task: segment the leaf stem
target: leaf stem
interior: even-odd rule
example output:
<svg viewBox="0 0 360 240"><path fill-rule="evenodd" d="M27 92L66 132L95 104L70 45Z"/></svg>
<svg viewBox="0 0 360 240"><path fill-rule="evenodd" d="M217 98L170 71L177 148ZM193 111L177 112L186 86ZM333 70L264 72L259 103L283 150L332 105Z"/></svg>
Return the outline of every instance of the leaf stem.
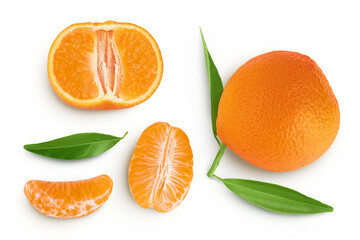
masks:
<svg viewBox="0 0 360 240"><path fill-rule="evenodd" d="M223 181L223 179L214 174L213 175L214 177L221 181Z"/></svg>
<svg viewBox="0 0 360 240"><path fill-rule="evenodd" d="M218 166L223 155L224 154L227 147L224 143L221 143L220 147L215 158L213 163L210 169L207 174L208 177L213 177L216 169L217 169Z"/></svg>
<svg viewBox="0 0 360 240"><path fill-rule="evenodd" d="M219 146L220 147L221 147L221 143L217 136L214 136L214 137L217 142Z"/></svg>
<svg viewBox="0 0 360 240"><path fill-rule="evenodd" d="M125 138L125 137L128 133L128 131L120 138L121 139Z"/></svg>

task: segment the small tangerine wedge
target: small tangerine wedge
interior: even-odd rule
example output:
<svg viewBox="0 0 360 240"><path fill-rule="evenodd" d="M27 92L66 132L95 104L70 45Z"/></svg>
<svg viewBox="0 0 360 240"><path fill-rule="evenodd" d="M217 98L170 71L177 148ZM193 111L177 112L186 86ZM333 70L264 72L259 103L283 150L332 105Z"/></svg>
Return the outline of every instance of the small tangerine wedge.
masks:
<svg viewBox="0 0 360 240"><path fill-rule="evenodd" d="M154 38L144 29L134 24L109 21L104 23L85 23L73 24L62 31L56 38L51 47L48 58L48 74L51 85L58 96L66 103L74 107L90 109L116 109L132 107L145 101L154 93L161 81L163 69L163 63L160 50Z"/></svg>
<svg viewBox="0 0 360 240"><path fill-rule="evenodd" d="M163 122L158 122L145 129L138 141L135 147L129 166L129 170L128 174L130 191L136 202L143 208L153 208L159 212L167 212L173 210L183 201L187 194L193 177L193 156L191 147L187 135L180 129Z"/></svg>
<svg viewBox="0 0 360 240"><path fill-rule="evenodd" d="M24 189L25 194L29 201L37 210L45 215L57 218L75 218L88 215L100 208L109 197L112 191L113 181L108 175L101 175L90 179L76 181L60 182L55 182L35 180L31 180L26 183Z"/></svg>

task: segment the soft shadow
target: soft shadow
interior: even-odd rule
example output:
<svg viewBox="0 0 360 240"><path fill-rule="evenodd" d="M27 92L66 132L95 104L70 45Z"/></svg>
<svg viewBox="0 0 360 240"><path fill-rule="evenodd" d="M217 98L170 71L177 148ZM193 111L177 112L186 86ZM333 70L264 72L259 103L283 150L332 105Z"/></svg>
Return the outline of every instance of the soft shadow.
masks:
<svg viewBox="0 0 360 240"><path fill-rule="evenodd" d="M118 176L121 176L119 183L123 184L122 185L121 188L123 189L127 189L127 194L126 195L129 201L130 202L134 203L133 198L130 191L128 180L128 166L129 166L133 151L134 151L136 142L134 142L130 145L134 146L134 147L130 148L125 148L127 149L126 151L128 152L124 152L125 149L122 149L121 153L122 157L120 158L125 159L127 159L127 161L121 161L121 163L119 163L123 166L117 168L121 171ZM126 156L126 158L123 157Z"/></svg>
<svg viewBox="0 0 360 240"><path fill-rule="evenodd" d="M284 177L289 176L295 174L300 174L308 171L310 165L311 166L315 167L314 166L321 163L324 158L324 156L320 157L319 159L312 163L299 169L293 170L292 171L278 172L271 171L260 168L248 162L228 148L225 154L224 154L226 161L227 161L235 168L239 169L239 171L244 171L248 173L254 173L258 175L260 174L264 176L277 176L281 175L281 177Z"/></svg>
<svg viewBox="0 0 360 240"><path fill-rule="evenodd" d="M232 149L227 148L226 151L226 161L233 166L235 167L233 168L238 168L242 170L240 171L245 171L251 173L258 173L260 172L262 174L272 174L275 172L271 172L260 168L248 162L238 155L231 150Z"/></svg>

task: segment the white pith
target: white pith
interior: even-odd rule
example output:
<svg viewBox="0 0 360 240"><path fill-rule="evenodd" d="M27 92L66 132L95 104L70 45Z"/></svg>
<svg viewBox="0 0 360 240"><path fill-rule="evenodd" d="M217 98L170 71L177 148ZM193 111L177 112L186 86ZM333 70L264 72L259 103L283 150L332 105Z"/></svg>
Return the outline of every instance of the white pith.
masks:
<svg viewBox="0 0 360 240"><path fill-rule="evenodd" d="M95 58L95 61L91 61L91 66L93 73L94 71L95 79L99 92L99 97L104 97L102 96L108 95L114 98L119 100L123 100L116 90L117 85L120 85L122 78L121 64L120 57L116 45L114 41L113 35L111 32L112 38L109 39L107 35L104 43L100 41L98 36L95 40L94 46L96 53L91 57ZM111 88L110 83L109 75L112 75L109 68L106 57L113 54L114 60L114 77L113 75L114 86ZM98 51L99 46L97 45L103 46L106 50L102 51ZM100 73L104 78L104 87L102 84L100 78ZM109 34L108 29L104 34ZM102 69L99 74L99 68ZM97 35L98 33L96 30L95 32Z"/></svg>
<svg viewBox="0 0 360 240"><path fill-rule="evenodd" d="M156 177L154 183L154 185L151 192L150 199L150 203L152 206L156 199L156 195L160 190L161 192L162 188L165 184L168 175L169 169L170 167L171 169L171 161L169 158L170 155L171 157L171 153L169 153L169 149L171 151L168 146L170 138L171 138L172 129L168 127L167 131L166 138L162 145L161 158L158 165Z"/></svg>

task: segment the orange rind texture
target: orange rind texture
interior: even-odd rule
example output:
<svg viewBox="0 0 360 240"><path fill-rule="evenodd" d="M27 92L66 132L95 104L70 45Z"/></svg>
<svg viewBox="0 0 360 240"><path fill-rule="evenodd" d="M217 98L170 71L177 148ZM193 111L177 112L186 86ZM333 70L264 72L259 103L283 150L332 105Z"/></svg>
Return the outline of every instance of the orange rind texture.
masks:
<svg viewBox="0 0 360 240"><path fill-rule="evenodd" d="M326 152L333 142L338 132L340 123L340 116L339 105L327 79L317 64L309 57L300 53L285 51L276 51L260 55L248 61L235 72L226 85L220 100L217 121L217 129L218 135L222 142L245 160L263 169L280 172L294 170L305 166L315 161Z"/></svg>

